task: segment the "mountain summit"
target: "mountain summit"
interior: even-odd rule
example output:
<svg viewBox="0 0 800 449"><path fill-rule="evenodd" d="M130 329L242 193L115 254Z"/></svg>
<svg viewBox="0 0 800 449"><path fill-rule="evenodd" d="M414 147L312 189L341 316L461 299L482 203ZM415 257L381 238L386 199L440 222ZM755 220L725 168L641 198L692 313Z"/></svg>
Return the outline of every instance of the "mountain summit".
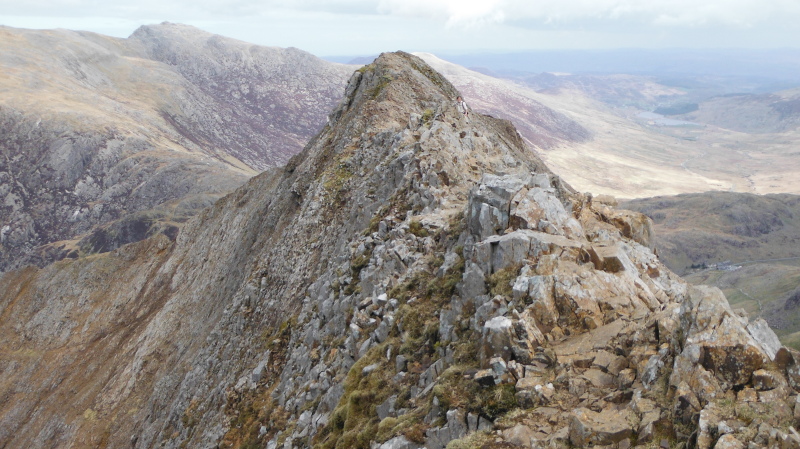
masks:
<svg viewBox="0 0 800 449"><path fill-rule="evenodd" d="M700 448L800 443L791 426L794 389L800 387L797 354L783 347L763 320L751 322L732 310L717 289L690 288L652 254L652 225L643 215L613 209L601 199L578 194L545 167L508 122L477 114L465 117L456 109L454 87L418 57L401 52L384 54L351 76L343 99L330 115L328 126L282 169L264 172L190 221L173 242L161 235L104 254L8 273L0 279L0 335L4 340L0 439L9 447L264 447L383 448L629 446L636 444L692 444Z"/></svg>

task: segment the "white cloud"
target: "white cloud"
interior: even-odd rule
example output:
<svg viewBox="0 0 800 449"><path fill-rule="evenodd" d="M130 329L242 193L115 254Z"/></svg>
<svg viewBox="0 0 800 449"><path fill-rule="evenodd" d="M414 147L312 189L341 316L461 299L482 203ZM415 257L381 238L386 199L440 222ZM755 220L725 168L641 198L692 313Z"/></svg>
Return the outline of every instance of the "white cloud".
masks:
<svg viewBox="0 0 800 449"><path fill-rule="evenodd" d="M586 23L586 21L609 22L619 21L636 22L645 25L674 26L750 26L772 20L788 21L800 18L800 3L796 0L696 0L486 0L380 0L378 10L385 13L414 17L425 17L444 21L450 26L508 22L523 22L529 24L552 25L568 25L574 22Z"/></svg>
<svg viewBox="0 0 800 449"><path fill-rule="evenodd" d="M320 54L360 54L399 49L414 51L496 51L543 48L690 47L796 47L800 45L800 0L229 0L0 0L0 25L30 28L59 28L78 29L125 37L139 26L167 21L194 25L208 31L263 45L294 46Z"/></svg>
<svg viewBox="0 0 800 449"><path fill-rule="evenodd" d="M378 0L378 12L394 15L421 18L428 18L445 21L448 26L471 26L502 22L506 19L503 7L503 0Z"/></svg>
<svg viewBox="0 0 800 449"><path fill-rule="evenodd" d="M796 0L501 0L169 0L124 0L0 0L0 9L4 16L59 16L84 17L91 16L124 18L178 16L195 18L222 17L247 17L272 13L277 10L305 13L329 13L337 15L387 15L402 18L419 18L430 19L450 27L472 28L499 23L525 23L528 27L569 25L578 22L635 22L643 25L674 26L751 26L771 21L785 22L800 19L800 1Z"/></svg>

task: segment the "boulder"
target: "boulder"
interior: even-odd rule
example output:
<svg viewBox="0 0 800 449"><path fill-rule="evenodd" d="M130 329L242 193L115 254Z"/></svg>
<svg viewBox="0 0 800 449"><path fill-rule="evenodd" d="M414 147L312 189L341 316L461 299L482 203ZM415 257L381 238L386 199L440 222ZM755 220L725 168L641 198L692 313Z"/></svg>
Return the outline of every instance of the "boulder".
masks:
<svg viewBox="0 0 800 449"><path fill-rule="evenodd" d="M366 376L370 374L380 367L380 364L376 363L364 367L361 372L362 376Z"/></svg>
<svg viewBox="0 0 800 449"><path fill-rule="evenodd" d="M265 371L266 366L268 363L268 359L264 361L262 361L258 364L256 368L254 368L251 374L251 379L253 383L257 383L261 380L263 375Z"/></svg>
<svg viewBox="0 0 800 449"><path fill-rule="evenodd" d="M624 251L621 244L615 244L606 246L594 245L590 245L587 250L592 261L596 269L613 273L626 271L637 274L637 270Z"/></svg>
<svg viewBox="0 0 800 449"><path fill-rule="evenodd" d="M776 356L776 362L779 368L785 372L788 383L795 391L800 391L800 352L784 347L781 348Z"/></svg>
<svg viewBox="0 0 800 449"><path fill-rule="evenodd" d="M473 260L481 269L485 273L490 274L509 266L522 263L528 258L537 259L545 255L554 254L564 257L573 256L576 260L581 248L580 243L562 236L549 234L541 232L528 230L517 230L504 235L493 235L476 244L473 253Z"/></svg>
<svg viewBox="0 0 800 449"><path fill-rule="evenodd" d="M524 377L518 380L515 387L517 391L528 390L533 390L537 385L541 386L544 382L542 378L533 376L527 376L529 377Z"/></svg>
<svg viewBox="0 0 800 449"><path fill-rule="evenodd" d="M478 186L471 193L471 199L489 204L493 206L501 209L510 205L511 200L517 192L526 187L528 180L524 180L517 176L513 175L502 175L484 174Z"/></svg>
<svg viewBox="0 0 800 449"><path fill-rule="evenodd" d="M677 357L673 367L673 371L670 377L670 384L677 387L679 391L685 388L692 393L691 397L698 401L697 411L708 402L714 399L723 392L723 389L714 373L704 368L700 363L704 349L698 345L692 345L686 347L682 353ZM679 397L675 396L676 406L678 408Z"/></svg>
<svg viewBox="0 0 800 449"><path fill-rule="evenodd" d="M593 203L597 203L613 207L615 207L618 205L618 201L614 196L606 194L599 194L592 198Z"/></svg>
<svg viewBox="0 0 800 449"><path fill-rule="evenodd" d="M655 248L655 234L653 228L653 223L651 219L642 213L625 210L618 210L607 207L603 207L601 213L607 221L616 227L623 236L651 249Z"/></svg>
<svg viewBox="0 0 800 449"><path fill-rule="evenodd" d="M447 424L440 428L431 428L426 431L426 438L425 449L444 449L450 441L466 436L468 429L467 430L466 418L463 411L453 409L446 412Z"/></svg>
<svg viewBox="0 0 800 449"><path fill-rule="evenodd" d="M710 371L725 386L742 386L750 382L752 373L760 369L771 360L760 343L755 340L742 323L743 319L734 314L720 289L705 286L691 287L689 297L681 304L680 319L683 329L687 329L684 350L678 358L683 359L688 358L681 373L694 376L692 365L699 363L706 370Z"/></svg>
<svg viewBox="0 0 800 449"><path fill-rule="evenodd" d="M572 395L576 397L580 397L586 392L587 386L586 382L584 379L576 377L569 377L568 382L568 392Z"/></svg>
<svg viewBox="0 0 800 449"><path fill-rule="evenodd" d="M496 383L496 379L492 370L490 369L483 369L476 372L474 376L474 380L480 385L485 386L494 386Z"/></svg>
<svg viewBox="0 0 800 449"><path fill-rule="evenodd" d="M640 375L642 382L646 388L650 389L659 377L663 368L664 368L669 352L669 348L663 348L656 354L650 357Z"/></svg>
<svg viewBox="0 0 800 449"><path fill-rule="evenodd" d="M636 371L632 369L622 369L617 377L617 387L623 390L631 388L636 379Z"/></svg>
<svg viewBox="0 0 800 449"><path fill-rule="evenodd" d="M538 187L546 189L552 188L552 184L551 182L550 175L546 173L532 173L531 177L528 183L529 187ZM560 181L557 178L556 181Z"/></svg>
<svg viewBox="0 0 800 449"><path fill-rule="evenodd" d="M638 431L638 443L645 443L651 441L655 435L655 427L661 417L660 410L656 409L643 414L641 420Z"/></svg>
<svg viewBox="0 0 800 449"><path fill-rule="evenodd" d="M514 228L535 230L562 235L573 238L583 238L583 231L579 223L571 214L567 212L562 203L555 195L552 189L534 188L530 190L520 190L511 202L509 225Z"/></svg>
<svg viewBox="0 0 800 449"><path fill-rule="evenodd" d="M688 424L693 418L694 414L701 410L701 405L697 397L686 382L681 382L676 389L673 410L675 417L685 424Z"/></svg>
<svg viewBox="0 0 800 449"><path fill-rule="evenodd" d="M496 378L502 377L508 370L507 365L504 360L500 357L494 357L490 359L489 364L491 370Z"/></svg>
<svg viewBox="0 0 800 449"><path fill-rule="evenodd" d="M591 364L591 368L592 367L599 369L605 372L609 372L609 367L614 361L615 366L620 365L619 371L611 374L616 375L623 368L628 366L620 366L621 362L617 362L617 358L625 361L625 365L627 365L627 360L623 357L617 356L607 351L601 350L593 353Z"/></svg>
<svg viewBox="0 0 800 449"><path fill-rule="evenodd" d="M743 443L730 434L725 434L719 438L714 446L714 449L744 449L745 447L744 443Z"/></svg>
<svg viewBox="0 0 800 449"><path fill-rule="evenodd" d="M742 402L758 402L758 392L754 389L749 387L745 387L737 393L737 401Z"/></svg>
<svg viewBox="0 0 800 449"><path fill-rule="evenodd" d="M554 282L553 295L555 306L559 313L560 322L570 320L573 326L585 327L587 318L602 317L598 296L608 294L602 287L603 281L592 276L568 275L558 275L553 277Z"/></svg>
<svg viewBox="0 0 800 449"><path fill-rule="evenodd" d="M380 420L390 416L395 416L395 404L397 400L397 395L393 395L385 401L377 406L376 407L376 411L378 416Z"/></svg>
<svg viewBox="0 0 800 449"><path fill-rule="evenodd" d="M519 275L515 280L512 286L512 298L515 300L523 300L528 298L530 287L530 277L523 275Z"/></svg>
<svg viewBox="0 0 800 449"><path fill-rule="evenodd" d="M597 388L612 388L617 383L614 377L598 369L591 368L593 369L588 369L583 373L582 377L590 383Z"/></svg>
<svg viewBox="0 0 800 449"><path fill-rule="evenodd" d="M478 297L487 293L485 281L485 274L478 264L468 260L465 264L465 270L462 276L462 280L456 287L461 297L465 299L473 299Z"/></svg>
<svg viewBox="0 0 800 449"><path fill-rule="evenodd" d="M531 441L534 436L534 431L529 427L518 423L517 425L509 429L503 430L502 435L505 441L513 446L529 448L531 447Z"/></svg>
<svg viewBox="0 0 800 449"><path fill-rule="evenodd" d="M546 340L543 334L536 324L536 320L534 311L530 309L526 309L519 317L520 319L514 321L514 327L517 336L525 341L527 348L535 348L543 344ZM527 361L523 361L523 363L528 363Z"/></svg>
<svg viewBox="0 0 800 449"><path fill-rule="evenodd" d="M774 372L761 369L754 372L752 376L753 387L758 391L767 391L786 386L786 382L780 374L775 372Z"/></svg>
<svg viewBox="0 0 800 449"><path fill-rule="evenodd" d="M528 281L528 294L531 301L530 307L526 309L526 313L530 313L537 321L540 324L549 328L556 326L558 317L558 312L553 295L554 280L552 276L531 276Z"/></svg>
<svg viewBox="0 0 800 449"><path fill-rule="evenodd" d="M491 244L492 253L491 260L491 273L501 270L507 267L521 263L527 259L531 248L531 236L523 232L516 231L502 236L494 236L486 240Z"/></svg>
<svg viewBox="0 0 800 449"><path fill-rule="evenodd" d="M720 421L720 417L715 409L708 407L700 411L699 421L698 419L697 440L696 445L698 449L712 449L715 436L718 432L717 427Z"/></svg>
<svg viewBox="0 0 800 449"><path fill-rule="evenodd" d="M378 446L377 445L377 449L418 449L422 447L418 444L414 443L410 441L404 436L399 436L391 439Z"/></svg>
<svg viewBox="0 0 800 449"><path fill-rule="evenodd" d="M751 342L737 338L742 334L737 334L734 330L739 329L732 324L730 318L726 318L718 330L715 341L707 341L704 347L703 355L700 361L703 367L713 372L717 378L733 386L746 385L750 380L751 374L762 367L766 361L763 352Z"/></svg>
<svg viewBox="0 0 800 449"><path fill-rule="evenodd" d="M518 191L525 187L525 182L517 177L509 175L499 176L487 174L482 177L481 183L471 190L469 196L469 204L467 221L470 232L480 240L495 234L502 233L508 225L511 199Z"/></svg>
<svg viewBox="0 0 800 449"><path fill-rule="evenodd" d="M572 444L579 447L586 447L592 445L608 445L617 443L630 437L633 433L632 424L638 420L630 410L621 411L606 409L598 413L586 408L578 408L572 411L569 429L569 439Z"/></svg>
<svg viewBox="0 0 800 449"><path fill-rule="evenodd" d="M775 360L777 354L782 346L778 337L763 318L757 318L747 325L747 329L752 337L761 347L768 356L770 360Z"/></svg>
<svg viewBox="0 0 800 449"><path fill-rule="evenodd" d="M470 203L469 211L468 226L471 233L476 236L478 240L482 240L492 235L500 233L507 227L508 221L507 213L497 208L481 202Z"/></svg>
<svg viewBox="0 0 800 449"><path fill-rule="evenodd" d="M491 358L498 356L504 359L511 359L512 350L512 342L515 338L512 319L502 316L498 316L489 320L484 324L481 339L481 357L482 365Z"/></svg>

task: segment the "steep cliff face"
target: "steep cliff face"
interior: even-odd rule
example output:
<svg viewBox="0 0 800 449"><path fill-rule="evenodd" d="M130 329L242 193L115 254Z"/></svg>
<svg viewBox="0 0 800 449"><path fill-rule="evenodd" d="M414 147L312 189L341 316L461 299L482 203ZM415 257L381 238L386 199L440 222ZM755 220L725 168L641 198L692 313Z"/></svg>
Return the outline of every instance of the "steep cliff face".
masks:
<svg viewBox="0 0 800 449"><path fill-rule="evenodd" d="M162 231L174 237L176 226L240 185L258 171L283 164L323 127L327 113L336 103L352 68L320 60L299 50L260 47L217 36L187 26L165 24L140 28L128 40L66 30L40 31L0 28L0 90L0 239L0 271L98 251L106 251Z"/></svg>
<svg viewBox="0 0 800 449"><path fill-rule="evenodd" d="M103 254L5 274L0 280L0 334L4 342L0 381L0 440L8 447L378 447L385 448L617 446L689 442L699 447L742 447L748 439L762 444L795 444L791 408L800 379L794 353L781 347L763 320L750 323L731 309L716 289L692 289L663 266L651 251L651 224L643 215L617 210L572 191L537 159L508 122L476 114L467 121L455 108L456 89L420 59L404 53L385 54L350 77L344 99L330 116L329 125L283 168L262 173L185 225L174 243L162 235Z"/></svg>

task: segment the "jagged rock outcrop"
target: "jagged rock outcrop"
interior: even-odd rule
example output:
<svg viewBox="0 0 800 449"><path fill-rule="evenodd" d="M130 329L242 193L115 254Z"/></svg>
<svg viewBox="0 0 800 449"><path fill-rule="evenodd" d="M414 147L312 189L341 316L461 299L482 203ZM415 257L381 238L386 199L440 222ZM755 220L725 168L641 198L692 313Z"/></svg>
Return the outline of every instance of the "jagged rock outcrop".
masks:
<svg viewBox="0 0 800 449"><path fill-rule="evenodd" d="M742 447L796 447L795 414L800 361L795 352L775 344L774 334L760 322L749 323L714 289L692 288L663 266L648 247L647 220L633 213L621 213L572 190L539 161L508 122L476 114L467 121L455 108L456 89L420 59L404 53L385 54L352 76L328 126L286 167L257 176L186 225L174 242L159 236L106 254L8 274L0 278L0 334L6 343L1 375L0 439L11 446L420 448L605 446Z"/></svg>
<svg viewBox="0 0 800 449"><path fill-rule="evenodd" d="M256 46L210 34L190 26L166 24L140 27L128 40L66 30L38 31L0 27L0 66L2 71L0 113L0 272L31 263L41 266L53 260L112 249L160 232L173 238L178 225L242 184L257 171L283 164L324 126L327 114L337 102L352 67L325 62L299 50Z"/></svg>

